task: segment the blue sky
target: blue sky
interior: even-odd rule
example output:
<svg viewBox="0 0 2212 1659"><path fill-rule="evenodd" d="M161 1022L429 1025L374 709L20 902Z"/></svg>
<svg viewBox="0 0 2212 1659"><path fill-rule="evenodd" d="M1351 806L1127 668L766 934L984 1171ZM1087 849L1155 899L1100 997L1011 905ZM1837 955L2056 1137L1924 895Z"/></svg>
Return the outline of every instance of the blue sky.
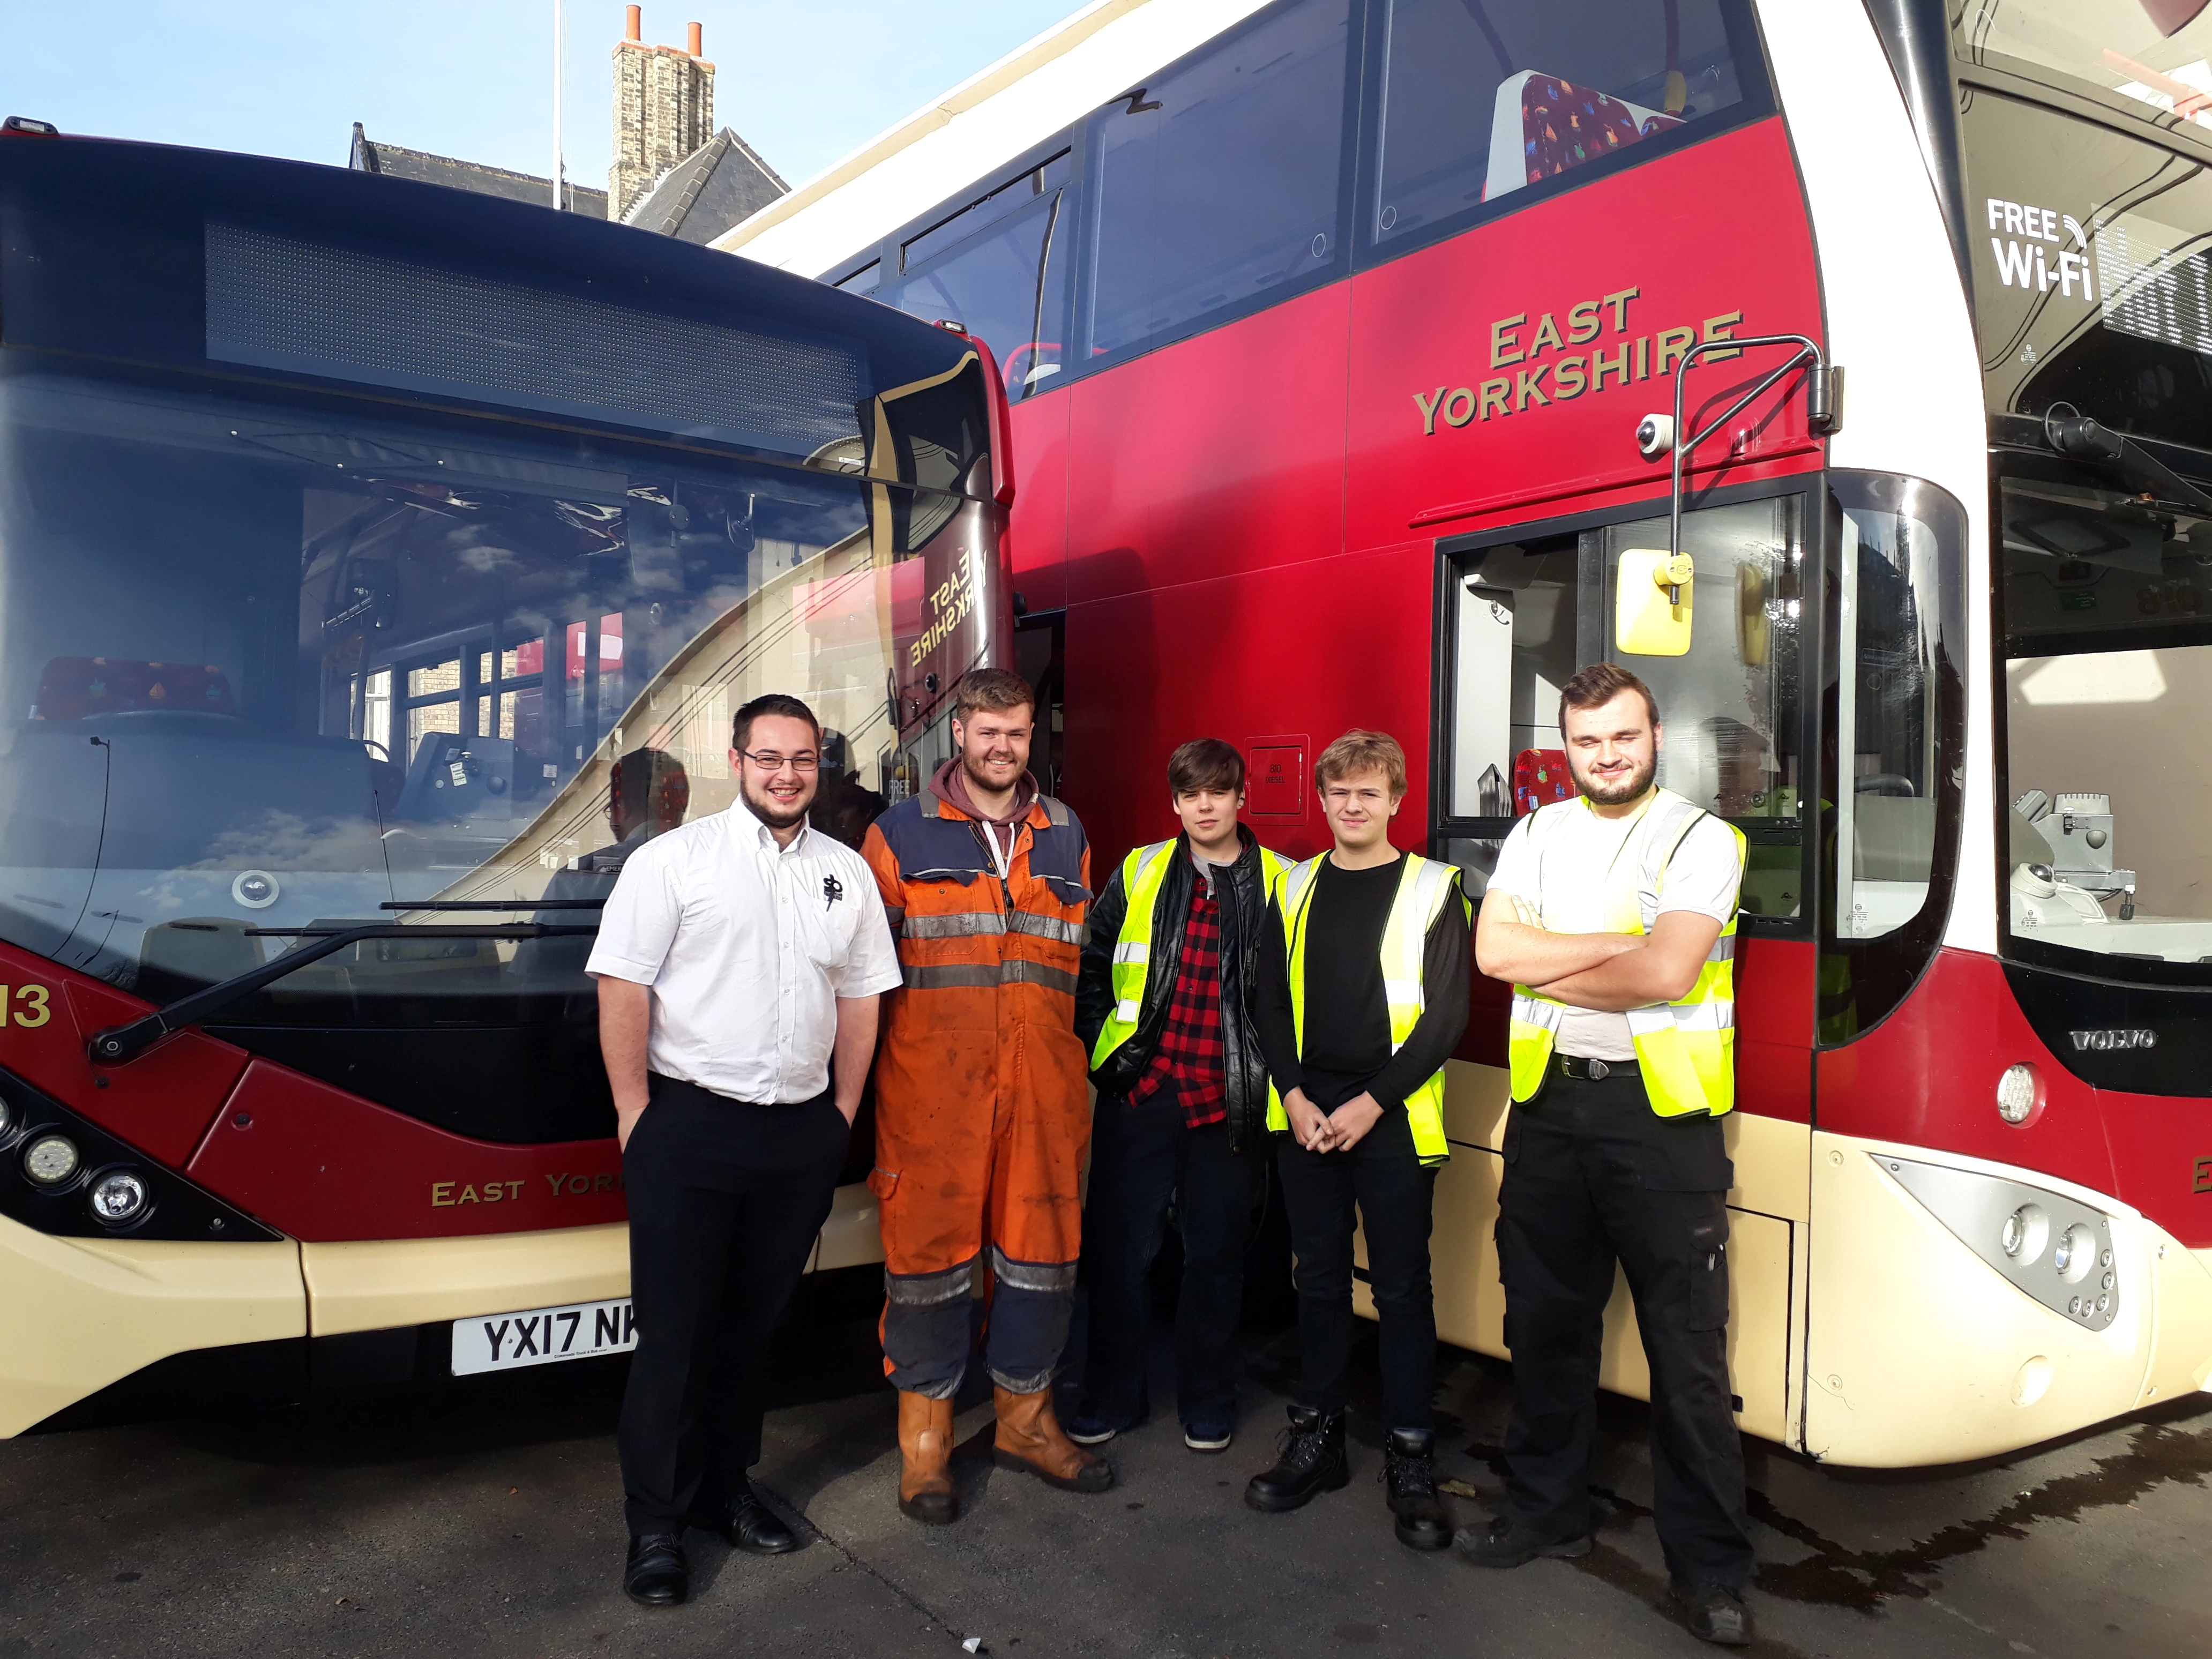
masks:
<svg viewBox="0 0 2212 1659"><path fill-rule="evenodd" d="M51 119L65 131L254 152L343 166L354 120L376 139L544 175L551 166L552 0L0 0L0 112ZM960 0L931 5L889 0L647 0L645 40L681 46L688 20L704 24L706 56L717 64L716 112L794 184L1082 5L1084 0ZM564 144L571 180L605 187L611 144L610 56L624 23L620 0L567 0Z"/></svg>

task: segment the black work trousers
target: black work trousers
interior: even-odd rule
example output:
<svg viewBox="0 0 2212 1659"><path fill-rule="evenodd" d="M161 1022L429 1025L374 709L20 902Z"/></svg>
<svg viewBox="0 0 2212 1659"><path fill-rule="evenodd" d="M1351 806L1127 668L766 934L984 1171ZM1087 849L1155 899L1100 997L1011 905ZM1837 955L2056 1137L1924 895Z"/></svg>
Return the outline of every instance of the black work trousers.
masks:
<svg viewBox="0 0 2212 1659"><path fill-rule="evenodd" d="M1264 1203L1266 1166L1261 1149L1231 1152L1226 1121L1190 1128L1176 1100L1158 1097L1133 1106L1124 1100L1102 1100L1094 1116L1091 1167L1084 1221L1082 1274L1090 1307L1084 1412L1120 1428L1134 1426L1147 1412L1146 1364L1150 1268L1162 1245L1171 1206L1182 1235L1184 1262L1176 1322L1177 1407L1184 1425L1233 1425L1243 1358L1235 1337L1241 1313L1245 1257Z"/></svg>
<svg viewBox="0 0 2212 1659"><path fill-rule="evenodd" d="M680 1531L686 1521L712 1525L726 1510L760 1453L770 1333L803 1272L830 1209L850 1133L830 1092L800 1103L753 1105L656 1074L650 1078L651 1103L634 1129L623 1158L629 1214L632 1292L638 1335L617 1433L631 1535Z"/></svg>
<svg viewBox="0 0 2212 1659"><path fill-rule="evenodd" d="M1420 1164L1405 1109L1392 1108L1350 1152L1312 1152L1300 1146L1293 1134L1278 1134L1278 1165L1296 1265L1301 1353L1300 1404L1332 1414L1342 1411L1354 1318L1352 1298L1355 1212L1365 1240L1370 1285L1379 1320L1379 1353L1387 1429L1431 1427L1436 1340L1429 1245L1437 1170Z"/></svg>
<svg viewBox="0 0 2212 1659"><path fill-rule="evenodd" d="M1570 1080L1555 1071L1534 1101L1514 1107L1506 1135L1497 1238L1505 1299L1505 1340L1512 1355L1515 1406L1506 1439L1509 1498L1516 1516L1555 1540L1589 1532L1589 1463L1595 1429L1603 1316L1620 1263L1631 1290L1652 1382L1651 1432L1656 1529L1672 1579L1684 1589L1712 1583L1741 1592L1752 1577L1741 1439L1733 1419L1726 1346L1729 1296L1725 1194L1733 1177L1719 1119L1660 1119L1633 1070L1601 1081Z"/></svg>

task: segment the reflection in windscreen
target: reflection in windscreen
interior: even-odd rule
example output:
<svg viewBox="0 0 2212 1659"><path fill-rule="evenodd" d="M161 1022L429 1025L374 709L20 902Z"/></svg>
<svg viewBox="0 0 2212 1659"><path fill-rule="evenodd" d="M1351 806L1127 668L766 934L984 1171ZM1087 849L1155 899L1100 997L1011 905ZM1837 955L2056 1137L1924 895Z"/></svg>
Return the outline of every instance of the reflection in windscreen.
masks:
<svg viewBox="0 0 2212 1659"><path fill-rule="evenodd" d="M894 582L878 580L865 483L785 468L673 464L663 455L556 438L534 443L20 375L0 384L0 470L12 483L0 520L0 757L11 782L0 807L0 936L158 1000L257 965L301 929L393 920L383 903L440 897L498 872L495 897L595 896L637 840L730 802L730 712L770 688L807 696L831 731L824 804L864 827L897 763L887 698ZM440 1001L580 990L579 953L471 939L368 942L278 982L255 1017L353 1019L363 998L392 1000L383 1017L434 1024Z"/></svg>
<svg viewBox="0 0 2212 1659"><path fill-rule="evenodd" d="M2147 508L2124 495L2088 487L2007 479L2002 487L2007 654L2009 906L2013 936L2085 951L2194 963L2212 957L2212 777L2190 757L2186 739L2212 704L2212 524Z"/></svg>
<svg viewBox="0 0 2212 1659"><path fill-rule="evenodd" d="M1967 0L1952 9L1954 42L1960 55L1972 61L1994 61L2006 67L2112 92L2148 118L2174 113L2212 127L2212 17L2206 17L2204 0Z"/></svg>

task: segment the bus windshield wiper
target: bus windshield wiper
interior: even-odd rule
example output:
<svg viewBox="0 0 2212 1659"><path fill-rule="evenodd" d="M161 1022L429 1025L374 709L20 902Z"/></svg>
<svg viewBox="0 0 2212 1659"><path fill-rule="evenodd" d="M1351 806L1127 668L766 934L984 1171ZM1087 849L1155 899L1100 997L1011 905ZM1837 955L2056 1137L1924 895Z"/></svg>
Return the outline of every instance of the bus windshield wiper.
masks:
<svg viewBox="0 0 2212 1659"><path fill-rule="evenodd" d="M2212 499L2130 438L2075 410L2071 404L2053 404L2042 418L2043 434L2051 448L2063 456L2106 468L2131 486L2160 501L2185 507L2212 517ZM2075 411L2063 416L2057 412L2063 409Z"/></svg>
<svg viewBox="0 0 2212 1659"><path fill-rule="evenodd" d="M520 941L597 933L597 925L527 923L428 926L381 923L337 929L248 929L250 937L295 937L313 940L251 970L216 983L131 1022L94 1032L88 1043L94 1062L112 1066L128 1062L166 1036L232 1006L296 969L365 940L384 939L464 939ZM526 908L546 908L544 901Z"/></svg>

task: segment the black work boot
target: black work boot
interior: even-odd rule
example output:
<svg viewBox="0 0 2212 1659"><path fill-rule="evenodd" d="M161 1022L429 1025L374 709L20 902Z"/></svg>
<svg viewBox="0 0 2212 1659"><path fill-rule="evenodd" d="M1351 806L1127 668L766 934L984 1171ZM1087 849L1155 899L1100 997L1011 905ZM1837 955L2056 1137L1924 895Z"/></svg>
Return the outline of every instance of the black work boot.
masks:
<svg viewBox="0 0 2212 1659"><path fill-rule="evenodd" d="M1452 1523L1437 1492L1433 1462L1434 1431L1424 1429L1391 1430L1385 1442L1384 1474L1388 1505L1394 1516L1395 1534L1400 1542L1418 1550L1437 1551L1448 1548L1452 1541Z"/></svg>
<svg viewBox="0 0 2212 1659"><path fill-rule="evenodd" d="M1502 1516L1494 1518L1486 1528L1467 1528L1459 1536L1464 1557L1473 1565L1498 1569L1516 1568L1537 1559L1577 1559L1591 1553L1593 1541L1588 1534L1563 1540L1552 1538L1537 1531L1518 1517Z"/></svg>
<svg viewBox="0 0 2212 1659"><path fill-rule="evenodd" d="M1244 1496L1249 1506L1267 1512L1284 1512L1301 1507L1319 1492L1342 1489L1350 1480L1345 1443L1345 1418L1340 1411L1326 1416L1314 1408L1294 1405L1288 1411L1290 1426L1281 1433L1279 1459L1273 1468L1252 1478Z"/></svg>
<svg viewBox="0 0 2212 1659"><path fill-rule="evenodd" d="M1676 1588L1675 1594L1683 1607L1688 1630L1701 1640L1723 1646L1748 1646L1756 1638L1752 1615L1738 1592L1717 1584L1702 1584L1686 1589Z"/></svg>

